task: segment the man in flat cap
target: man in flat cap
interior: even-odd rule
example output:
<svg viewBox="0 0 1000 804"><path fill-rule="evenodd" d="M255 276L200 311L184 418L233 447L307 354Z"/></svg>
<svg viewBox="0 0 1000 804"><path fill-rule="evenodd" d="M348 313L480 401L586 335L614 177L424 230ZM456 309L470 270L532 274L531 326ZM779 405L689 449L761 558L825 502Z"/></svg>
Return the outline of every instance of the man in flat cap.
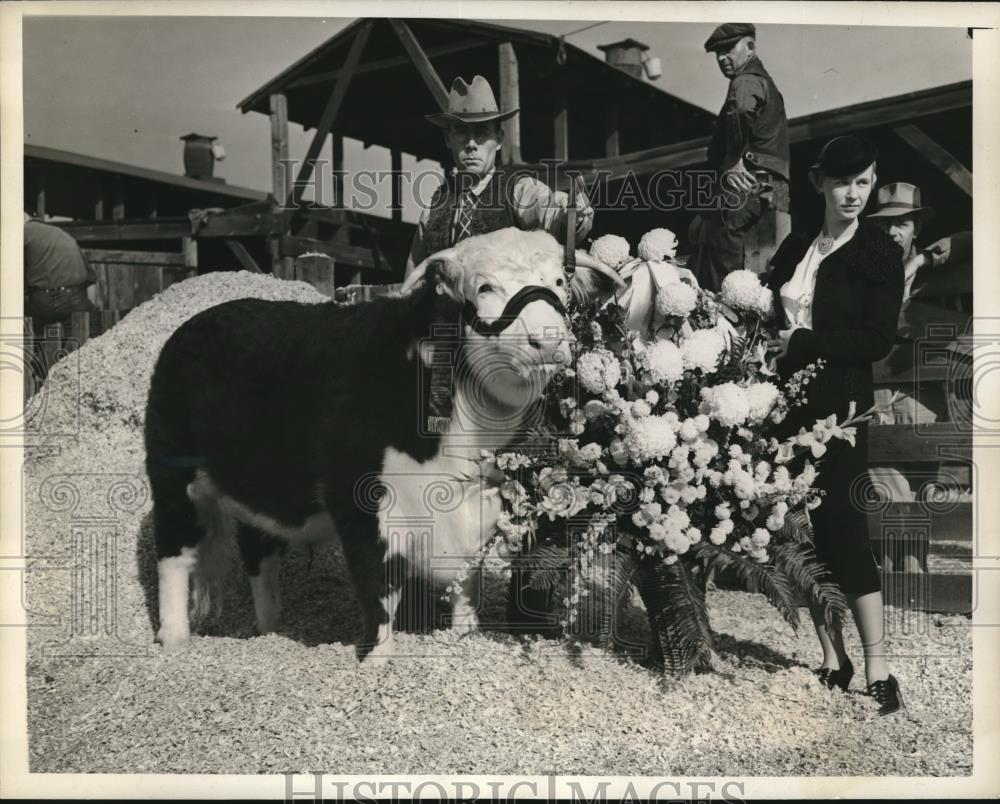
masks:
<svg viewBox="0 0 1000 804"><path fill-rule="evenodd" d="M523 174L509 175L495 163L503 142L502 122L518 113L518 109L500 111L488 81L477 74L469 84L460 77L453 82L449 97L448 111L426 116L430 122L444 129L444 137L455 167L436 191L428 208L423 211L417 227L406 268L407 277L423 259L468 237L514 226L526 230L543 229L561 240L565 238L569 202L566 193L554 191L536 178ZM593 211L585 194L580 191L576 197L576 235L579 240L591 230Z"/></svg>
<svg viewBox="0 0 1000 804"><path fill-rule="evenodd" d="M693 268L702 286L717 291L727 273L745 267L744 237L757 223L768 208L788 212L789 148L787 122L782 95L757 55L755 26L750 23L726 23L717 27L705 43L705 50L715 54L719 68L730 82L725 102L718 116L708 153L709 164L720 176L716 197L719 208L696 218L691 231L694 254Z"/></svg>

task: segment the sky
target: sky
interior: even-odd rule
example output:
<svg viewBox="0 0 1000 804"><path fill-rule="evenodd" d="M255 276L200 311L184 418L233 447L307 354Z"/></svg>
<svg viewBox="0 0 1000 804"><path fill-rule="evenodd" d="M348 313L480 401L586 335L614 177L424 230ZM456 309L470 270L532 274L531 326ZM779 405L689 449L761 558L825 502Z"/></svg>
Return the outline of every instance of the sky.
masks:
<svg viewBox="0 0 1000 804"><path fill-rule="evenodd" d="M25 142L182 174L182 135L193 132L218 136L228 155L215 172L233 185L270 190L270 139L268 117L255 113L244 115L235 107L240 100L348 24L351 19L166 17L36 17L23 20ZM860 27L772 24L758 26L758 50L780 89L790 118L841 106L972 78L972 48L965 28ZM645 42L662 63L663 75L653 84L691 103L717 113L728 84L702 45L716 23L614 23L569 35L566 40L603 58L596 45L631 37ZM387 151L349 141L345 145L346 169L389 167ZM502 24L567 35L592 23L585 21L496 21ZM290 131L291 156L303 155L311 137L293 124ZM404 219L414 219L414 208L404 211Z"/></svg>

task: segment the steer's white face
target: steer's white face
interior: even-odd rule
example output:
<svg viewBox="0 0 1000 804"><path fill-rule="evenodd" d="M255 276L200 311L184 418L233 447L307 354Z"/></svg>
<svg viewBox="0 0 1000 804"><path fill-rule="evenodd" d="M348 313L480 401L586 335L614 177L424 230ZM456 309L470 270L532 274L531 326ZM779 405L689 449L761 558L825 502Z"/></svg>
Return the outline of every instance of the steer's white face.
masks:
<svg viewBox="0 0 1000 804"><path fill-rule="evenodd" d="M569 301L572 285L577 295L591 295L621 282L613 271L580 254L578 272L569 278L563 270L563 247L550 235L542 231L528 232L510 228L466 239L455 247L426 260L408 280L408 287L416 283L431 264L436 263L440 289L462 303L472 302L481 321L492 322L501 316L511 298L525 287L539 286L552 290L564 307ZM464 330L464 352L467 370L460 373L461 391L470 406L506 408L504 418L514 417L538 399L552 375L571 362L573 337L562 314L548 301L536 298L521 308L509 325L496 335L482 335L466 323Z"/></svg>
<svg viewBox="0 0 1000 804"><path fill-rule="evenodd" d="M482 397L516 409L530 405L538 399L552 375L571 361L573 337L561 312L546 300L532 300L520 310L513 321L496 335L484 336L465 324L465 356L469 370L464 391L473 405ZM486 322L493 322L502 315L509 300L525 287L540 286L553 291L564 308L569 299L568 281L564 273L559 246L545 233L526 233L512 230L463 241L455 251L462 268L461 296L475 305L479 318Z"/></svg>

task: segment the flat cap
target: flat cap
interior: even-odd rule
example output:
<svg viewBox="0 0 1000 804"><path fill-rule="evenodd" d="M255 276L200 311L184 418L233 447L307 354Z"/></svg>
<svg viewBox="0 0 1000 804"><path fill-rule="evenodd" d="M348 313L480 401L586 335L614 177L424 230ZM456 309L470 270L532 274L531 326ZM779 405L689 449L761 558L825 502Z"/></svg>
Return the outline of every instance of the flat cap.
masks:
<svg viewBox="0 0 1000 804"><path fill-rule="evenodd" d="M724 23L716 28L704 44L705 52L711 52L724 47L728 48L732 43L745 36L756 36L755 26L751 23Z"/></svg>

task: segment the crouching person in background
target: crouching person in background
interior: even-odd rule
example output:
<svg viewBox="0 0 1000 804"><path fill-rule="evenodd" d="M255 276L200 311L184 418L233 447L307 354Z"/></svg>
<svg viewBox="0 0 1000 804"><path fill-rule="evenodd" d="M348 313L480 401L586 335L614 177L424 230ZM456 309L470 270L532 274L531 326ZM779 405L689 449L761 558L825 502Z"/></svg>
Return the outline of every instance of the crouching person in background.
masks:
<svg viewBox="0 0 1000 804"><path fill-rule="evenodd" d="M25 293L24 316L33 318L36 326L68 322L73 312L91 312L95 309L87 294L87 287L96 281L96 274L86 260L74 238L60 228L44 223L25 214L24 235L24 277Z"/></svg>

